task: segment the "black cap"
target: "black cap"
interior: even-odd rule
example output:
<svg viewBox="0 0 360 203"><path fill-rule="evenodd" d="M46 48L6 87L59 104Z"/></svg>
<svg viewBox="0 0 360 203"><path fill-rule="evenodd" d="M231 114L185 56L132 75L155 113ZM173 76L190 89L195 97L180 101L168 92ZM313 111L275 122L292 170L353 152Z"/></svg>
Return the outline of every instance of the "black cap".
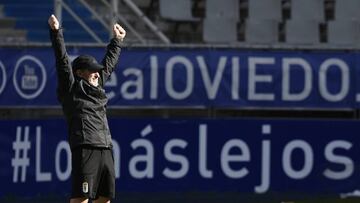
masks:
<svg viewBox="0 0 360 203"><path fill-rule="evenodd" d="M74 60L72 63L72 67L73 71L75 71L79 69L95 70L98 71L104 68L104 66L98 63L95 58L89 55L81 55L74 59Z"/></svg>

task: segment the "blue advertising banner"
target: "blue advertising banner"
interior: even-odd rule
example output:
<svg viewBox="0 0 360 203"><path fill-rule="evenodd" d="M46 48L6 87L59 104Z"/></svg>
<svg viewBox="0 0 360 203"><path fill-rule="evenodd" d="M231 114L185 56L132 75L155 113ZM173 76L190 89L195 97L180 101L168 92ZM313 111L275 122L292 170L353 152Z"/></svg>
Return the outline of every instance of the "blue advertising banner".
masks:
<svg viewBox="0 0 360 203"><path fill-rule="evenodd" d="M323 194L338 195L345 194L359 189L360 173L358 166L360 162L359 121L347 121L255 120L209 120L205 119L185 120L109 119L113 137L117 192L190 192L194 191L237 192L255 194L266 194L271 192L282 193L298 192L313 195ZM67 139L65 122L60 120L34 120L0 121L0 174L1 184L0 197L15 195L29 197L54 194L67 196L70 192L71 154Z"/></svg>
<svg viewBox="0 0 360 203"><path fill-rule="evenodd" d="M270 51L219 50L201 49L148 49L134 48L123 50L116 71L106 85L106 91L109 98L109 105L113 107L122 106L145 106L232 107L282 107L325 108L358 108L360 100L359 53L332 52ZM54 57L51 48L33 48L29 49L4 48L0 50L0 106L58 106L56 95L57 78L55 72ZM89 54L95 56L100 62L105 52L104 48L75 48L67 50L72 59L80 54Z"/></svg>

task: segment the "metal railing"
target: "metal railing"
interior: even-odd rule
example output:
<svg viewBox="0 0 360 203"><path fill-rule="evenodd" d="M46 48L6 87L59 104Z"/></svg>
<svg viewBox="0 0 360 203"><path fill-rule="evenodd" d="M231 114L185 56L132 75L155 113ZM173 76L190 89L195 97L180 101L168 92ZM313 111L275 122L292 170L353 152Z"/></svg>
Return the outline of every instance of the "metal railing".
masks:
<svg viewBox="0 0 360 203"><path fill-rule="evenodd" d="M142 36L140 32L137 31L125 17L118 12L118 0L111 0L110 3L105 0L101 0L105 7L111 11L113 18L111 24L112 24L118 20L124 25L129 32L133 34L140 43L144 45L147 44L147 40ZM101 39L96 33L92 31L90 27L86 25L86 23L73 11L71 7L62 0L54 0L54 12L61 23L62 19L62 12L63 8L77 21L94 40L98 43L105 43ZM131 0L124 0L124 2L133 13L158 37L160 41L167 45L171 44L170 40L164 35L161 31ZM101 15L97 13L95 9L94 9L84 0L78 0L92 15L95 19L111 33L111 25L105 21Z"/></svg>
<svg viewBox="0 0 360 203"><path fill-rule="evenodd" d="M92 29L88 27L84 21L64 2L62 2L62 5L69 14L84 28L91 36L96 42L101 43L105 43L99 38L101 37L98 37L96 33L92 31Z"/></svg>
<svg viewBox="0 0 360 203"><path fill-rule="evenodd" d="M128 7L132 9L133 11L155 34L157 36L158 36L161 41L166 44L170 44L171 42L160 30L143 12L131 1L133 0L123 0L128 6Z"/></svg>
<svg viewBox="0 0 360 203"><path fill-rule="evenodd" d="M112 0L112 2L111 4L104 0L101 0L101 1L108 9L112 11L113 17L113 23L117 21L118 18L125 27L132 33L133 33L136 38L142 43L140 44L146 44L146 41L144 37L138 32L136 30L126 18L118 12L118 7L116 1L117 0Z"/></svg>

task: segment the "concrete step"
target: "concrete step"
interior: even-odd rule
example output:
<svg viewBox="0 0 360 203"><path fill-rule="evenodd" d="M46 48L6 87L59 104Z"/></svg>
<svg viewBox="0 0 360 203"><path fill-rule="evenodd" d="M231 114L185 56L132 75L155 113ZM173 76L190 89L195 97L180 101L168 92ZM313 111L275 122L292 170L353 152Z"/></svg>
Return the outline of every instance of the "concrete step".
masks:
<svg viewBox="0 0 360 203"><path fill-rule="evenodd" d="M19 36L26 36L27 32L24 30L13 29L1 28L0 31L0 36L14 35Z"/></svg>
<svg viewBox="0 0 360 203"><path fill-rule="evenodd" d="M5 15L4 14L4 10L3 12L4 6L2 5L0 5L0 18L4 17Z"/></svg>
<svg viewBox="0 0 360 203"><path fill-rule="evenodd" d="M27 32L24 30L6 29L0 28L0 43L19 42L25 42L26 40Z"/></svg>
<svg viewBox="0 0 360 203"><path fill-rule="evenodd" d="M15 28L16 22L17 21L13 18L9 18L7 17L1 18L0 16L0 28L5 29L11 29Z"/></svg>

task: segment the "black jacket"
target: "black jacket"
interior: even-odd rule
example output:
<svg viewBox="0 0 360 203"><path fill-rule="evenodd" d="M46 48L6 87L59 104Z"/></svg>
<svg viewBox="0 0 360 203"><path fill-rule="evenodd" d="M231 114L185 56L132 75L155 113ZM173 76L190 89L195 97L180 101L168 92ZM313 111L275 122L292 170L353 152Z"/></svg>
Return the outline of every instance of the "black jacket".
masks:
<svg viewBox="0 0 360 203"><path fill-rule="evenodd" d="M93 86L85 80L73 74L71 64L65 47L62 29L56 31L50 30L50 36L56 59L56 66L58 82L57 95L62 107L68 124L69 142L71 148L73 149L80 146L88 146L106 148L112 148L111 136L106 115L107 97L103 88L106 81L110 76L116 66L120 52L120 40L115 38L111 39L110 43L108 44L106 54L102 62L105 68L100 73L99 84L98 88Z"/></svg>

